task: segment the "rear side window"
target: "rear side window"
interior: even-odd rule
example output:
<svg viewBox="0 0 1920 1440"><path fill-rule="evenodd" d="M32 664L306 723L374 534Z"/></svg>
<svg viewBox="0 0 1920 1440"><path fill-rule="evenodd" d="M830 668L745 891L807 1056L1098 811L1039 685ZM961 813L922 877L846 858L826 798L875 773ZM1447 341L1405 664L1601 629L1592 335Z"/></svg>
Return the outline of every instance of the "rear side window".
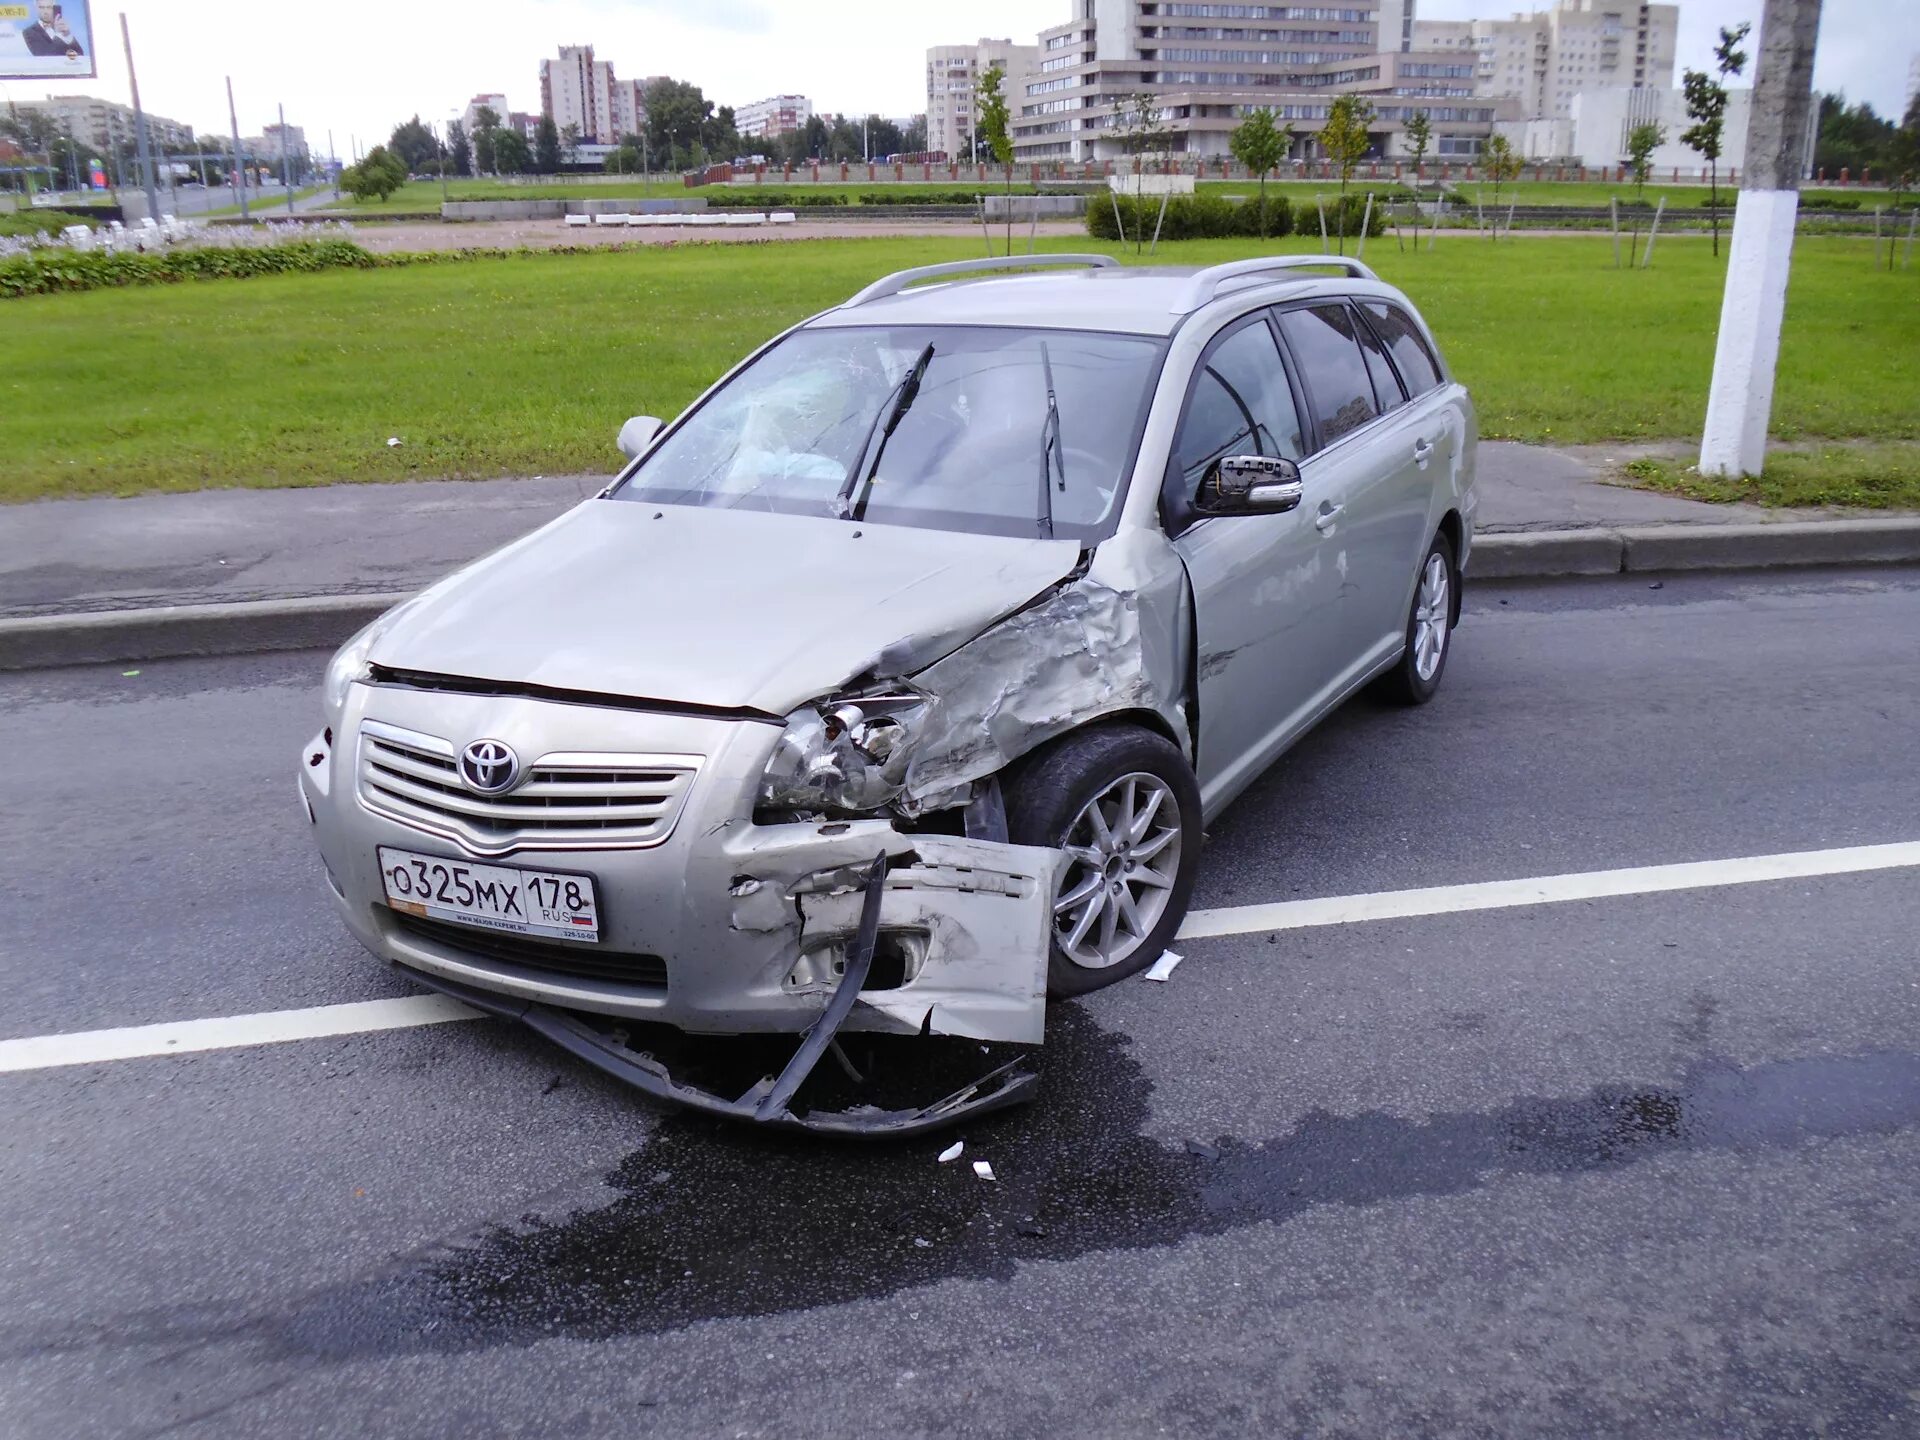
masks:
<svg viewBox="0 0 1920 1440"><path fill-rule="evenodd" d="M1282 328L1301 370L1323 443L1329 445L1378 416L1373 387L1357 338L1354 317L1344 304L1330 304L1283 311L1280 316Z"/></svg>
<svg viewBox="0 0 1920 1440"><path fill-rule="evenodd" d="M1408 397L1395 374L1380 340L1365 322L1356 326L1363 353L1381 411L1388 412L1407 402Z"/></svg>
<svg viewBox="0 0 1920 1440"><path fill-rule="evenodd" d="M1416 396L1436 387L1441 383L1438 363L1416 325L1404 311L1384 303L1366 302L1364 308L1374 327L1389 350L1410 393Z"/></svg>

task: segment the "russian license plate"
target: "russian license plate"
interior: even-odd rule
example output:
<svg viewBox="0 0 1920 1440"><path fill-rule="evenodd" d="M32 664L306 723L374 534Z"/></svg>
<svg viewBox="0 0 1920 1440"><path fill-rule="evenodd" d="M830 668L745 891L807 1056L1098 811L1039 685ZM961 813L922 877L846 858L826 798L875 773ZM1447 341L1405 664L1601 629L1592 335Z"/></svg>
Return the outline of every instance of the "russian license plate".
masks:
<svg viewBox="0 0 1920 1440"><path fill-rule="evenodd" d="M423 918L525 935L572 941L595 942L599 937L597 906L592 876L473 863L379 846L378 853L387 902L393 908Z"/></svg>

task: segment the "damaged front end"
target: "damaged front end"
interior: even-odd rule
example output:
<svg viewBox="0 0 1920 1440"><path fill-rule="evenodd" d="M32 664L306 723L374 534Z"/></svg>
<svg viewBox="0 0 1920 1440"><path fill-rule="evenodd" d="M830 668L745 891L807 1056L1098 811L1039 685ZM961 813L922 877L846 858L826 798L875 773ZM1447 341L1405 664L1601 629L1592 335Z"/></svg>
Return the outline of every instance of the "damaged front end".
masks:
<svg viewBox="0 0 1920 1440"><path fill-rule="evenodd" d="M1046 933L1034 944L1034 914L1051 898L1057 858L1045 851L1022 851L1043 860L1031 873L950 863L973 859L972 849L1011 851L1018 847L962 845L944 854L891 856L884 849L865 865L812 873L785 884L744 879L736 885L736 924L785 926L788 905L798 916L802 957L791 978L798 987L824 989L827 1001L783 1068L731 1093L704 1086L657 1055L632 1046L627 1028L433 976L415 978L484 1012L519 1021L578 1058L650 1095L720 1117L846 1137L902 1137L918 1134L1031 1099L1039 1078L1023 1057L1007 1061L933 1102L892 1109L865 1103L838 1110L795 1106L802 1088L829 1052L856 1082L862 1079L839 1046L842 1031L870 1029L962 1035L1039 1044L1044 1021ZM897 971L876 973L875 960L884 954L901 957ZM895 943L883 953L883 934ZM909 944L920 959L907 962Z"/></svg>

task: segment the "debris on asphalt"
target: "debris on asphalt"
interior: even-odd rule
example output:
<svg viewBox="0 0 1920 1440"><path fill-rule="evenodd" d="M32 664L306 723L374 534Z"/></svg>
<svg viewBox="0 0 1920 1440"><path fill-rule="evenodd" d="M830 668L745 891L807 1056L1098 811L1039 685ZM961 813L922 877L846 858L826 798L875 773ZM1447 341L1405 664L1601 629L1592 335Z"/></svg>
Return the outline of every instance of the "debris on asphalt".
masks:
<svg viewBox="0 0 1920 1440"><path fill-rule="evenodd" d="M1648 588L1655 590L1662 589L1665 583L1661 581L1650 582Z"/></svg>
<svg viewBox="0 0 1920 1440"><path fill-rule="evenodd" d="M1017 1226L1017 1233L1023 1236L1043 1238L1049 1233L1044 1227L1030 1219Z"/></svg>
<svg viewBox="0 0 1920 1440"><path fill-rule="evenodd" d="M1221 1155L1220 1149L1216 1146L1194 1139L1188 1139L1185 1143L1185 1147L1188 1153L1195 1156L1209 1161L1219 1159Z"/></svg>
<svg viewBox="0 0 1920 1440"><path fill-rule="evenodd" d="M1169 950L1164 952L1145 973L1144 978L1151 981L1166 982L1184 957Z"/></svg>
<svg viewBox="0 0 1920 1440"><path fill-rule="evenodd" d="M978 1160L973 1163L973 1170L977 1177L985 1181L993 1181L997 1178L990 1163L984 1160Z"/></svg>
<svg viewBox="0 0 1920 1440"><path fill-rule="evenodd" d="M136 669L121 672L123 678L128 678L140 676L141 671Z"/></svg>
<svg viewBox="0 0 1920 1440"><path fill-rule="evenodd" d="M916 1237L913 1242L916 1248L931 1248L932 1242L924 1238Z"/></svg>
<svg viewBox="0 0 1920 1440"><path fill-rule="evenodd" d="M960 1157L964 1151L964 1141L955 1141L952 1145L940 1153L938 1157L939 1163L948 1163Z"/></svg>

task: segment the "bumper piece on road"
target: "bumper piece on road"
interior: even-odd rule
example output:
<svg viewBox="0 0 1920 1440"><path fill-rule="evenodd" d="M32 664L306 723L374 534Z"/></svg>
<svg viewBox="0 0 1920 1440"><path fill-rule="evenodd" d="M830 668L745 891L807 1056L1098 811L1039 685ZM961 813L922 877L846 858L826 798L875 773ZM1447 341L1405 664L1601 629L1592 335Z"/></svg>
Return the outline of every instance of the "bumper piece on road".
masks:
<svg viewBox="0 0 1920 1440"><path fill-rule="evenodd" d="M885 1110L865 1105L843 1111L794 1112L791 1103L850 1015L869 974L878 937L888 858L883 851L868 867L857 930L846 955L844 973L829 1002L777 1079L762 1078L735 1099L686 1082L653 1056L628 1048L617 1036L569 1012L401 967L409 978L494 1016L517 1020L585 1062L656 1098L727 1118L850 1137L903 1137L925 1133L976 1115L1032 1100L1039 1076L1018 1058L922 1109Z"/></svg>

